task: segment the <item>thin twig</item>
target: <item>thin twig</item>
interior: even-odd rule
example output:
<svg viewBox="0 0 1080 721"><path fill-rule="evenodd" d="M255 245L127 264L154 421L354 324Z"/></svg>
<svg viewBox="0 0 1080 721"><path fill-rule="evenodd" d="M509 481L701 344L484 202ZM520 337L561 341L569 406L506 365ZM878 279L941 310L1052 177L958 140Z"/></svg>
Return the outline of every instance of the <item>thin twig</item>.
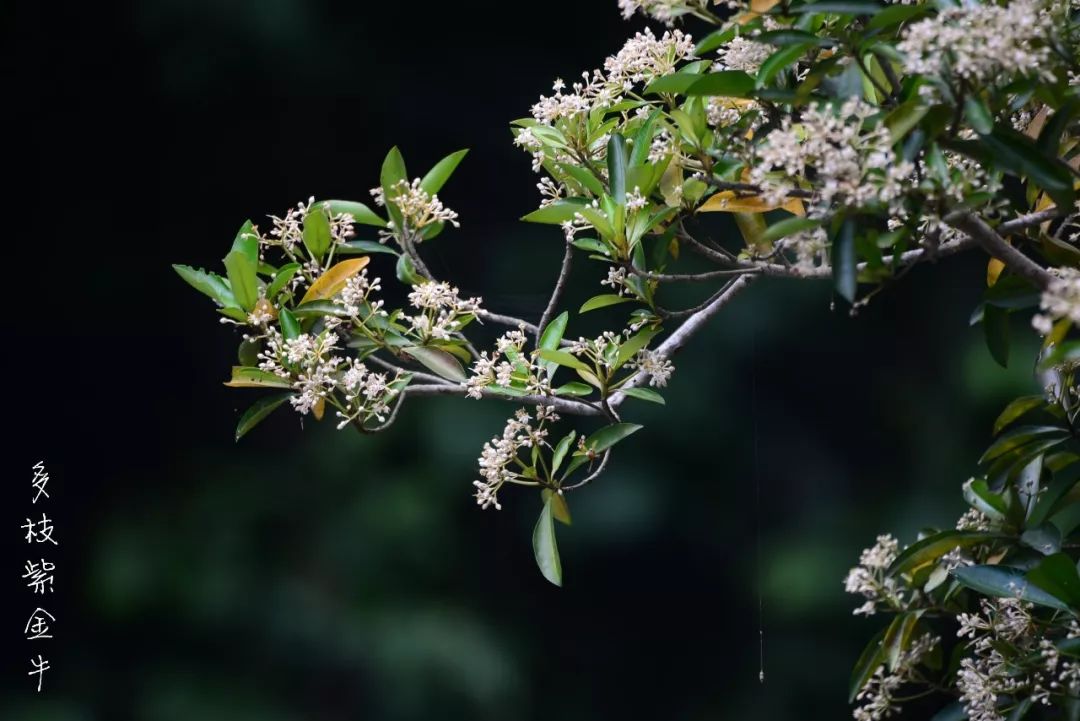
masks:
<svg viewBox="0 0 1080 721"><path fill-rule="evenodd" d="M413 379L423 380L430 383L436 383L446 385L455 385L450 381L435 375L420 371L416 371L407 369L389 362L377 356L372 355L367 357L364 361L369 361L384 368L398 373L411 375Z"/></svg>
<svg viewBox="0 0 1080 721"><path fill-rule="evenodd" d="M603 411L593 404L583 400L536 395L509 396L494 392L487 388L480 389L482 397L507 401L526 405L530 404L550 406L562 413L583 416L604 416ZM465 396L467 389L463 386L438 384L436 385L410 385L402 392L407 395L417 397L448 396Z"/></svg>
<svg viewBox="0 0 1080 721"><path fill-rule="evenodd" d="M568 241L565 245L564 255L560 272L553 291L535 332L536 344L539 348L541 335L556 312L567 283L574 255L574 246Z"/></svg>
<svg viewBox="0 0 1080 721"><path fill-rule="evenodd" d="M601 459L599 466L590 475L578 482L561 488L562 491L570 491L586 485L597 478L603 473L611 454L611 450L607 449Z"/></svg>
<svg viewBox="0 0 1080 721"><path fill-rule="evenodd" d="M623 266L634 275L659 282L705 282L734 275L738 275L757 272L754 268L749 266L712 271L694 274L669 274L649 272L638 269L628 263Z"/></svg>

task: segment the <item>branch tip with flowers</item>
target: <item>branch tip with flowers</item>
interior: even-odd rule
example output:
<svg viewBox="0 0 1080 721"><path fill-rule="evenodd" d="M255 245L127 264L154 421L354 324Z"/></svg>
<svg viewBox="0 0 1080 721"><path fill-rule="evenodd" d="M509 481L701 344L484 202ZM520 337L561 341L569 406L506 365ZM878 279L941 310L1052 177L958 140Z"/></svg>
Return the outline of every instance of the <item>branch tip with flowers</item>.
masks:
<svg viewBox="0 0 1080 721"><path fill-rule="evenodd" d="M308 199L261 229L248 222L237 233L221 274L177 265L180 276L216 302L222 321L241 330L240 361L227 385L273 391L242 414L237 439L283 404L320 420L330 407L338 425L373 434L389 428L406 400L442 395L511 402L521 406L482 448L474 494L480 507L500 509L505 486L532 487L544 504L533 534L535 558L546 579L562 584L554 522L569 522L568 495L617 465L611 449L637 431L628 401L663 403L674 355L759 277L828 281L854 312L915 267L978 249L988 254L987 287L977 310L995 359L1008 362L1008 315L1039 305L1033 324L1046 338L1041 365L1068 378L1079 352L1066 336L1080 316L1080 281L1076 193L1080 164L1077 7L1064 0L962 2L618 0L624 18L648 17L668 26L662 33L641 29L599 67L568 83L558 80L512 128L514 144L528 153L539 178L540 205L522 220L559 227L563 253L548 302L530 319L494 312L429 271L422 249L461 220L438 196L466 152L451 153L421 177L410 176L396 147L385 158L371 202ZM894 686L918 680L914 670L941 648L933 632L920 633L923 614L860 683L859 719L883 718ZM623 317L598 337L573 339L564 293L572 273L595 275L603 290L576 311ZM703 288L699 301L679 308L666 300L672 283ZM391 264L406 298L399 304L382 284ZM1058 403L1071 431L1076 406L1071 399ZM691 22L707 26L697 43L687 31ZM359 226L371 230L374 239L356 239ZM939 682L958 690L956 674Z"/></svg>

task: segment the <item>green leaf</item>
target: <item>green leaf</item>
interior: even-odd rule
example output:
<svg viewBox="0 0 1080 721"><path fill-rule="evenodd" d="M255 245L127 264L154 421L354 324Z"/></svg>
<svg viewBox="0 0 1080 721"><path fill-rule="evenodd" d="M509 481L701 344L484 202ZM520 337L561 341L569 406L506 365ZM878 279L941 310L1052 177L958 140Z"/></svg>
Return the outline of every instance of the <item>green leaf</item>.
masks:
<svg viewBox="0 0 1080 721"><path fill-rule="evenodd" d="M302 334L300 323L292 312L284 308L280 310L278 318L282 333L283 338L286 340L294 339Z"/></svg>
<svg viewBox="0 0 1080 721"><path fill-rule="evenodd" d="M1008 507L1003 497L990 490L985 479L979 478L972 478L963 485L963 495L968 504L993 520L1003 521L1007 518Z"/></svg>
<svg viewBox="0 0 1080 721"><path fill-rule="evenodd" d="M1018 598L1035 604L1068 611L1070 607L1049 593L1025 579L1023 570L997 565L976 565L956 568L950 571L954 578L964 586L985 595L998 598Z"/></svg>
<svg viewBox="0 0 1080 721"><path fill-rule="evenodd" d="M1068 167L1058 158L1045 156L1029 138L1011 129L998 126L991 134L981 136L980 141L994 164L1017 175L1026 176L1053 198L1058 207L1070 207L1075 197L1071 173Z"/></svg>
<svg viewBox="0 0 1080 721"><path fill-rule="evenodd" d="M578 370L582 370L591 372L592 368L576 357L567 352L557 350L541 349L538 353L539 357L544 360L553 362L558 365Z"/></svg>
<svg viewBox="0 0 1080 721"><path fill-rule="evenodd" d="M411 346L402 349L402 352L413 358L438 375L449 380L461 383L467 381L467 376L458 360L448 352L437 348L418 346Z"/></svg>
<svg viewBox="0 0 1080 721"><path fill-rule="evenodd" d="M808 3L790 7L790 12L794 14L813 13L827 13L861 15L875 14L883 8L880 4L871 0L822 0L818 2Z"/></svg>
<svg viewBox="0 0 1080 721"><path fill-rule="evenodd" d="M373 241L356 240L343 242L337 246L336 253L340 255L348 255L378 253L388 254L396 256L400 254L392 248L381 243Z"/></svg>
<svg viewBox="0 0 1080 721"><path fill-rule="evenodd" d="M1057 527L1048 522L1026 530L1020 537L1020 543L1044 555L1056 554L1060 551L1061 543L1061 533ZM1036 581L1037 585L1041 585Z"/></svg>
<svg viewBox="0 0 1080 721"><path fill-rule="evenodd" d="M1058 470L1054 472L1052 481L1039 496L1027 520L1028 524L1032 526L1040 525L1056 511L1059 501L1069 493L1076 485L1079 479L1077 472L1080 466L1074 466Z"/></svg>
<svg viewBox="0 0 1080 721"><path fill-rule="evenodd" d="M562 586L562 568L555 537L551 499L549 498L545 503L534 529L532 538L535 560L542 574L548 581L557 586Z"/></svg>
<svg viewBox="0 0 1080 721"><path fill-rule="evenodd" d="M657 392L650 389L639 387L635 387L625 389L621 391L624 395L635 398L663 405L666 403L663 397Z"/></svg>
<svg viewBox="0 0 1080 721"><path fill-rule="evenodd" d="M258 236L251 221L247 220L238 231L231 246L231 250L242 252L257 268L259 261L258 240Z"/></svg>
<svg viewBox="0 0 1080 721"><path fill-rule="evenodd" d="M541 334L539 345L540 349L553 350L557 350L565 332L568 322L568 312L564 311L549 322Z"/></svg>
<svg viewBox="0 0 1080 721"><path fill-rule="evenodd" d="M883 628L872 637L862 652L853 669L849 687L849 703L853 702L858 694L874 674L877 669L885 662L885 650L883 641L888 628Z"/></svg>
<svg viewBox="0 0 1080 721"><path fill-rule="evenodd" d="M703 76L699 74L683 72L678 72L667 75L655 79L647 85L644 91L645 94L684 94Z"/></svg>
<svg viewBox="0 0 1080 721"><path fill-rule="evenodd" d="M877 12L866 25L867 30L876 30L885 29L900 24L917 16L928 12L928 7L923 5L894 5Z"/></svg>
<svg viewBox="0 0 1080 721"><path fill-rule="evenodd" d="M1033 395L1018 398L1010 402L997 418L994 423L993 432L995 436L1015 421L1029 412L1045 404L1045 398L1041 395Z"/></svg>
<svg viewBox="0 0 1080 721"><path fill-rule="evenodd" d="M258 299L257 263L253 262L245 253L239 250L232 250L225 257L224 261L232 293L240 307L244 310L250 312L254 307Z"/></svg>
<svg viewBox="0 0 1080 721"><path fill-rule="evenodd" d="M331 233L329 221L324 210L318 207L314 207L305 215L302 234L303 243L312 256L321 260L330 246L331 240Z"/></svg>
<svg viewBox="0 0 1080 721"><path fill-rule="evenodd" d="M1048 439L1058 435L1063 438L1068 435L1066 431L1056 426L1044 425L1038 426L1030 425L1018 427L1000 436L984 453L978 462L982 464L1037 440Z"/></svg>
<svg viewBox="0 0 1080 721"><path fill-rule="evenodd" d="M1074 608L1080 607L1080 578L1075 564L1066 553L1055 553L1046 557L1034 568L1027 573L1027 580L1067 606Z"/></svg>
<svg viewBox="0 0 1080 721"><path fill-rule="evenodd" d="M923 103L919 97L914 97L897 107L886 116L883 122L885 127L889 130L891 142L895 143L905 137L909 131L916 127L929 111L929 106Z"/></svg>
<svg viewBox="0 0 1080 721"><path fill-rule="evenodd" d="M586 448L599 452L607 450L623 439L641 429L643 426L631 423L616 423L600 429L588 437L585 442Z"/></svg>
<svg viewBox="0 0 1080 721"><path fill-rule="evenodd" d="M572 430L562 438L553 450L551 471L552 475L556 474L563 462L569 449L576 438L576 431Z"/></svg>
<svg viewBox="0 0 1080 721"><path fill-rule="evenodd" d="M347 213L351 215L356 223L382 228L386 227L387 223L365 204L360 202L344 200L327 200L317 204L326 207L330 213L337 215L343 213Z"/></svg>
<svg viewBox="0 0 1080 721"><path fill-rule="evenodd" d="M813 45L799 44L786 47L770 55L759 68L755 84L756 88L762 88L769 84L779 72L799 60Z"/></svg>
<svg viewBox="0 0 1080 721"><path fill-rule="evenodd" d="M317 318L325 316L347 317L347 313L343 307L329 300L316 300L300 304L292 310L293 315L298 319L309 318Z"/></svg>
<svg viewBox="0 0 1080 721"><path fill-rule="evenodd" d="M564 495L556 492L548 488L544 488L541 493L541 499L546 504L550 499L552 510L552 515L554 519L568 526L572 525L572 520L566 499Z"/></svg>
<svg viewBox="0 0 1080 721"><path fill-rule="evenodd" d="M257 401L244 412L239 421L235 433L235 440L238 441L252 429L268 416L278 407L292 396L292 393L282 393L266 397Z"/></svg>
<svg viewBox="0 0 1080 721"><path fill-rule="evenodd" d="M574 381L563 385L554 390L555 395L560 396L573 396L582 397L591 395L594 390L592 386L582 383Z"/></svg>
<svg viewBox="0 0 1080 721"><path fill-rule="evenodd" d="M253 367L233 366L231 380L223 384L229 387L242 388L276 388L291 389L290 381L275 374Z"/></svg>
<svg viewBox="0 0 1080 721"><path fill-rule="evenodd" d="M626 202L626 185L627 153L625 140L620 133L612 133L609 139L607 147L607 162L609 177L610 194L617 205L624 206Z"/></svg>
<svg viewBox="0 0 1080 721"><path fill-rule="evenodd" d="M755 88L755 79L743 71L730 70L711 73L701 76L687 89L686 94L690 96L708 96L746 98L752 95Z"/></svg>
<svg viewBox="0 0 1080 721"><path fill-rule="evenodd" d="M594 310L635 300L632 298L615 294L603 294L592 297L583 304L579 310L579 313L585 313Z"/></svg>
<svg viewBox="0 0 1080 721"><path fill-rule="evenodd" d="M832 243L831 259L833 270L833 279L835 288L838 294L850 303L854 302L857 291L857 264L855 248L855 221L851 218L846 218Z"/></svg>
<svg viewBox="0 0 1080 721"><path fill-rule="evenodd" d="M420 187L426 192L433 195L439 192L464 157L468 153L468 149L463 149L448 155L439 161L421 180Z"/></svg>
<svg viewBox="0 0 1080 721"><path fill-rule="evenodd" d="M660 331L657 329L647 329L641 331L620 344L618 354L612 368L614 370L620 368L627 362L636 356L639 351L645 348Z"/></svg>
<svg viewBox="0 0 1080 721"><path fill-rule="evenodd" d="M173 264L173 268L181 278L193 287L216 302L220 306L234 306L237 302L223 278L213 273L183 265Z"/></svg>
<svg viewBox="0 0 1080 721"><path fill-rule="evenodd" d="M583 187L598 197L603 195L605 191L602 183L590 170L571 164L562 164L557 167L578 182Z"/></svg>
<svg viewBox="0 0 1080 721"><path fill-rule="evenodd" d="M424 284L425 280L422 276L418 274L412 261L407 254L401 254L398 258L395 270L397 279L404 284L412 286Z"/></svg>
<svg viewBox="0 0 1080 721"><path fill-rule="evenodd" d="M986 344L994 360L1005 369L1008 365L1009 347L1009 323L1008 312L1004 309L991 305L985 305L983 313L983 325Z"/></svg>
<svg viewBox="0 0 1080 721"><path fill-rule="evenodd" d="M567 221L572 221L585 205L585 199L560 200L538 209L522 217L521 220L526 222L557 225Z"/></svg>
<svg viewBox="0 0 1080 721"><path fill-rule="evenodd" d="M889 575L908 573L934 561L957 548L965 548L1008 537L1001 534L947 530L926 537L910 545L897 556L887 571Z"/></svg>
<svg viewBox="0 0 1080 721"><path fill-rule="evenodd" d="M381 167L380 176L380 183L385 192L388 192L393 186L399 182L408 180L406 168L403 157L398 147L394 146L388 152Z"/></svg>
<svg viewBox="0 0 1080 721"><path fill-rule="evenodd" d="M267 288L266 293L266 298L272 300L286 287L301 267L299 263L290 263L281 267L274 276Z"/></svg>
<svg viewBox="0 0 1080 721"><path fill-rule="evenodd" d="M985 135L991 133L994 127L994 120L989 110L980 98L974 95L969 95L965 98L964 105L965 117L972 128L981 135Z"/></svg>
<svg viewBox="0 0 1080 721"><path fill-rule="evenodd" d="M790 217L779 221L769 226L760 237L760 241L764 244L771 245L775 241L793 234L819 227L822 221L818 220L796 217Z"/></svg>

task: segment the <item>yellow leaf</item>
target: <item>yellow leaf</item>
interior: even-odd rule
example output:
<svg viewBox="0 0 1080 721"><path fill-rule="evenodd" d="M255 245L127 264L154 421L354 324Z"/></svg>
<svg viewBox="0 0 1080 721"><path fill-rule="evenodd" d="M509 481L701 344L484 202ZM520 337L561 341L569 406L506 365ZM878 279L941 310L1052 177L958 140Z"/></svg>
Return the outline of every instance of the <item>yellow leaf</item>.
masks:
<svg viewBox="0 0 1080 721"><path fill-rule="evenodd" d="M312 413L317 421L321 421L323 418L325 410L325 398L319 397L312 408Z"/></svg>
<svg viewBox="0 0 1080 721"><path fill-rule="evenodd" d="M1005 266L1004 263L996 258L991 258L987 267L987 286L991 287L995 285L999 277Z"/></svg>
<svg viewBox="0 0 1080 721"><path fill-rule="evenodd" d="M349 278L358 273L370 262L369 256L361 256L339 262L330 268L313 283L302 298L301 303L332 298L343 289Z"/></svg>
<svg viewBox="0 0 1080 721"><path fill-rule="evenodd" d="M669 254L676 260L678 260L680 251L680 246L679 242L677 238L673 237L669 243L668 250Z"/></svg>
<svg viewBox="0 0 1080 721"><path fill-rule="evenodd" d="M801 200L797 198L792 198L781 204L770 203L758 196L738 196L732 191L723 191L712 196L699 207L698 212L762 213L778 209L783 209L799 217L805 217L805 209Z"/></svg>
<svg viewBox="0 0 1080 721"><path fill-rule="evenodd" d="M756 18L761 14L765 13L778 4L780 0L751 0L750 7L750 11L739 15L734 18L737 23L741 25L746 24ZM714 4L720 4L727 0L714 0Z"/></svg>

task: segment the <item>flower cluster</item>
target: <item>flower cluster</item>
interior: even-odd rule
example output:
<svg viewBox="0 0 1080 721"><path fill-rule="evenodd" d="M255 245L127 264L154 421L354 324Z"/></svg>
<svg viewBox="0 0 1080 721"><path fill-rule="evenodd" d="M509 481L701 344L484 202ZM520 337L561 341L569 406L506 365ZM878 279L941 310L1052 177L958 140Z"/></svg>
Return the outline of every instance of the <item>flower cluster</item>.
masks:
<svg viewBox="0 0 1080 721"><path fill-rule="evenodd" d="M776 248L782 252L792 255L794 261L793 266L797 271L808 272L829 266L828 249L828 238L824 228L819 227L798 232L777 241Z"/></svg>
<svg viewBox="0 0 1080 721"><path fill-rule="evenodd" d="M306 203L301 201L294 207L289 209L283 217L269 216L273 226L268 234L258 236L260 248L279 247L291 256L298 245L302 244L304 219L316 208L314 197L309 197ZM350 213L328 213L332 245L344 242L353 235L352 225L356 221ZM325 211L328 204L322 203L322 207Z"/></svg>
<svg viewBox="0 0 1080 721"><path fill-rule="evenodd" d="M388 194L382 187L371 188L371 193L377 205L384 206L389 202L399 211L405 227L399 230L417 232L437 223L449 223L455 227L460 227L457 213L445 206L436 194L429 193L422 188L420 179L414 179L411 183L403 179L390 187ZM415 240L423 239L416 236Z"/></svg>
<svg viewBox="0 0 1080 721"><path fill-rule="evenodd" d="M905 55L904 68L909 73L936 76L950 74L970 82L992 82L1017 76L1036 74L1052 82L1053 74L1047 66L1052 53L1048 41L1052 31L1052 17L1047 7L1047 0L1013 0L1007 3L962 3L911 25L896 48Z"/></svg>
<svg viewBox="0 0 1080 721"><path fill-rule="evenodd" d="M678 18L684 15L705 11L708 7L708 0L618 0L618 7L624 19L629 20L639 11L643 14L663 23L670 25Z"/></svg>
<svg viewBox="0 0 1080 721"><path fill-rule="evenodd" d="M887 574L886 570L895 559L898 552L898 541L890 535L884 534L877 537L875 545L862 551L858 565L850 570L844 581L845 590L849 593L861 595L868 600L854 611L854 615L874 615L881 607L893 610L905 608L903 590L897 580Z"/></svg>
<svg viewBox="0 0 1080 721"><path fill-rule="evenodd" d="M666 387L668 381L674 370L673 364L659 351L644 349L637 353L635 357L628 365L649 375L649 384L654 387Z"/></svg>
<svg viewBox="0 0 1080 721"><path fill-rule="evenodd" d="M1033 317L1033 326L1039 333L1046 335L1050 333L1055 322L1061 319L1067 319L1074 324L1080 323L1080 270L1065 267L1050 270L1054 277L1041 295L1040 308L1042 312Z"/></svg>
<svg viewBox="0 0 1080 721"><path fill-rule="evenodd" d="M818 103L805 110L800 124L794 124L789 116L784 118L781 127L769 133L758 150L759 161L750 172L751 181L765 189L762 195L771 201L782 202L796 186L798 179L808 182L811 171L818 215L837 201L852 208L876 204L895 205L910 182L915 168L910 162L897 160L889 133L883 125L874 125L864 131L864 123L879 110L857 98L851 98L838 108Z"/></svg>
<svg viewBox="0 0 1080 721"><path fill-rule="evenodd" d="M390 412L390 401L399 395L399 390L394 382L398 377L389 382L386 374L372 372L361 362L351 358L346 361L346 370L342 373L338 384L343 394L345 408L337 412L337 417L341 419L337 427L339 431L351 423L364 423L373 417L382 424Z"/></svg>
<svg viewBox="0 0 1080 721"><path fill-rule="evenodd" d="M351 317L356 317L364 311L365 315L372 314L386 316L387 312L383 308L385 300L372 298L372 294L381 291L381 278L370 280L367 276L367 272L364 268L360 273L349 278L337 297L337 301L342 307L345 313Z"/></svg>
<svg viewBox="0 0 1080 721"><path fill-rule="evenodd" d="M507 422L501 436L494 437L484 445L478 461L481 479L474 481L475 497L478 505L485 509L492 507L502 510L497 495L505 483L523 483L527 485L536 485L534 480L525 478L519 473L518 454L521 449L531 449L547 445L545 440L548 434L545 423L557 421L559 416L547 406L537 406L534 420L525 409L519 409Z"/></svg>
<svg viewBox="0 0 1080 721"><path fill-rule="evenodd" d="M550 126L560 119L581 117L596 108L607 108L622 99L622 94L638 83L647 83L656 78L674 71L679 62L693 57L694 45L691 37L679 30L667 31L659 39L647 28L627 41L619 51L605 60L603 71L582 72L581 81L573 83L568 91L561 79L555 82L552 96L542 96L532 108L532 115L539 123ZM515 142L528 149L536 144L533 134L527 127L519 135Z"/></svg>
<svg viewBox="0 0 1080 721"><path fill-rule="evenodd" d="M477 297L462 299L457 288L444 281L430 281L414 286L408 296L409 304L421 312L412 315L404 315L403 319L410 324L410 331L419 337L421 344L431 340L450 340L455 332L459 332L481 309L481 299Z"/></svg>
<svg viewBox="0 0 1080 721"><path fill-rule="evenodd" d="M896 692L902 686L920 679L918 667L925 657L939 645L940 638L928 633L919 637L906 650L902 652L890 671L889 664L883 663L877 667L867 683L857 695L856 700L861 704L853 711L853 716L856 721L878 721L899 712L901 708L897 703Z"/></svg>
<svg viewBox="0 0 1080 721"><path fill-rule="evenodd" d="M270 329L266 338L266 347L259 355L261 369L289 380L297 393L289 401L298 412L305 415L322 406L326 398L336 389L338 369L345 359L337 353L339 337L336 333L325 331L316 336L306 333L285 340L276 329Z"/></svg>
<svg viewBox="0 0 1080 721"><path fill-rule="evenodd" d="M551 395L550 373L535 354L526 354L523 349L528 339L522 329L508 331L496 340L496 350L491 354L483 350L472 366L472 374L465 382L468 397L478 399L483 398L483 389L494 386L504 389L514 388L522 393L537 395Z"/></svg>

